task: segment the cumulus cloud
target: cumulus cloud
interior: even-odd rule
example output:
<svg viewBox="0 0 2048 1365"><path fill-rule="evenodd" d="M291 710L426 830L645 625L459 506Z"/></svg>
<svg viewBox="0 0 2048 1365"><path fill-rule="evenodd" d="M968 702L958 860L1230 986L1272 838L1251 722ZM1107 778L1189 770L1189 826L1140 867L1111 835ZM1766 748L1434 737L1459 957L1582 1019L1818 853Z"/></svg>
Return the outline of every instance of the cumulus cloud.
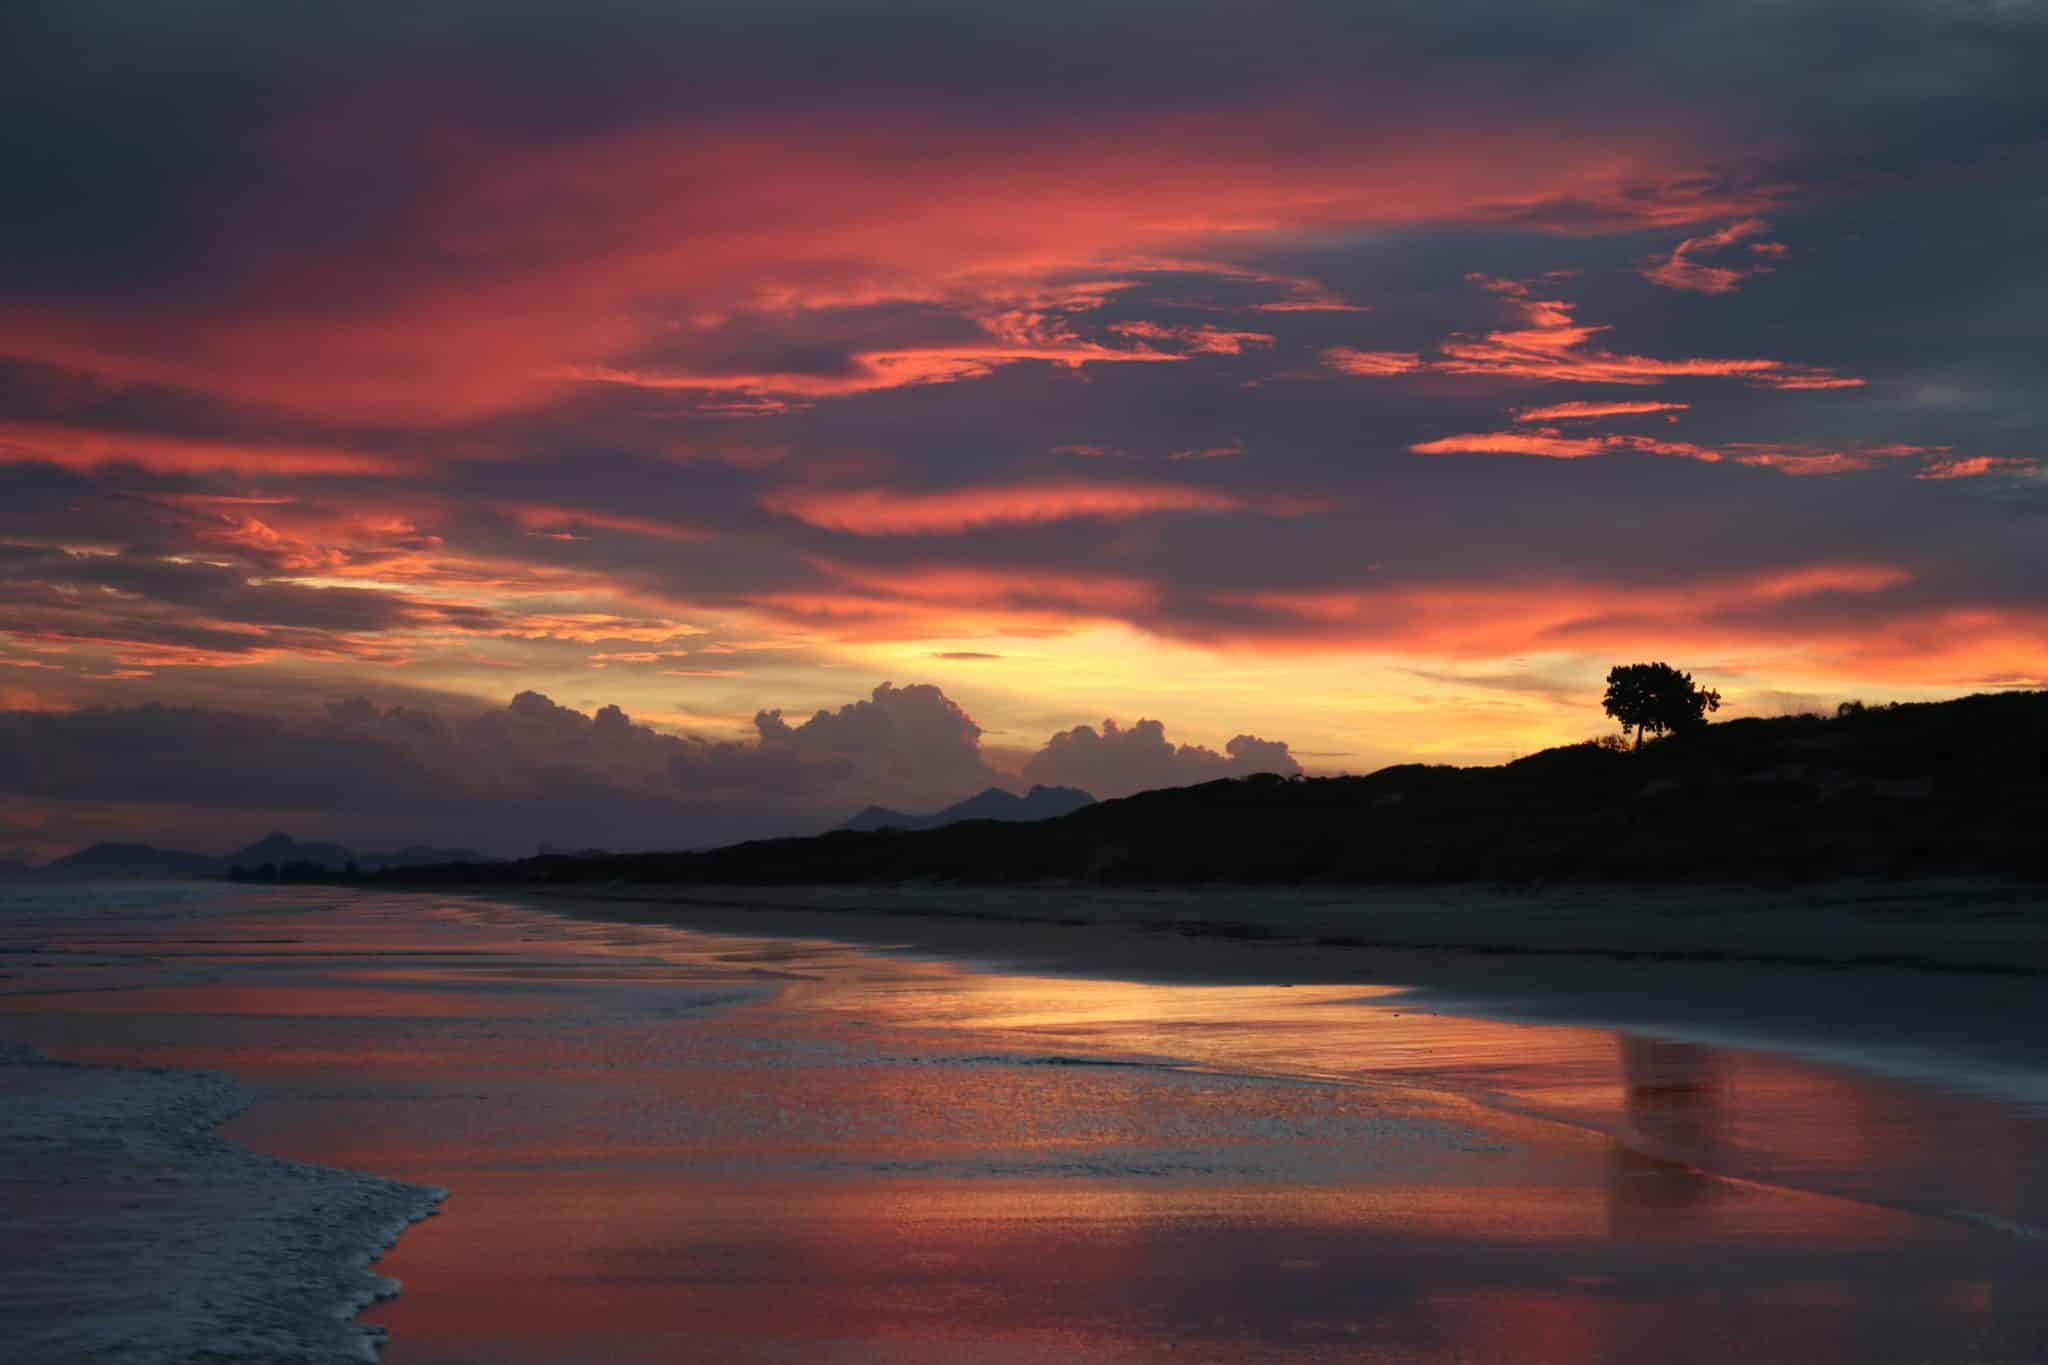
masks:
<svg viewBox="0 0 2048 1365"><path fill-rule="evenodd" d="M996 783L1000 775L986 764L979 749L981 728L939 688L925 683L899 687L884 682L866 699L832 711L820 710L799 726L791 726L779 711L763 711L756 716L760 751L807 763L838 763L859 776L861 786L875 801L939 806Z"/></svg>
<svg viewBox="0 0 2048 1365"><path fill-rule="evenodd" d="M96 708L67 714L0 713L0 785L40 813L48 840L59 846L112 837L183 843L218 852L274 827L364 845L413 842L461 843L499 854L529 853L540 843L621 848L682 847L798 828L822 817L853 773L851 764L742 743L675 737L636 723L616 706L587 715L525 691L504 708L451 716L409 707L381 708L360 697L332 705L316 719L193 707Z"/></svg>
<svg viewBox="0 0 2048 1365"><path fill-rule="evenodd" d="M1025 765L1022 776L1035 783L1083 788L1103 800L1136 792L1267 772L1294 775L1303 771L1285 743L1242 734L1229 741L1223 754L1203 746L1171 744L1160 721L1143 718L1127 729L1107 718L1100 731L1085 724L1055 735Z"/></svg>
<svg viewBox="0 0 2048 1365"><path fill-rule="evenodd" d="M610 705L587 714L526 690L501 708L448 713L348 698L311 717L161 704L64 712L0 711L0 783L15 816L34 815L35 840L21 849L45 857L100 839L124 839L223 853L273 828L368 848L419 842L470 846L493 855L526 855L537 847L686 848L828 828L868 803L918 811L940 808L993 785L1016 785L985 760L978 724L937 686L882 683L866 698L792 724L774 709L757 714L753 740L714 740L659 732ZM1170 747L1158 721L1144 721L1126 732L1109 721L1100 736L1086 726L1051 738L1024 776L1108 795L1259 771L1299 772L1285 745L1240 735L1223 754L1193 746Z"/></svg>

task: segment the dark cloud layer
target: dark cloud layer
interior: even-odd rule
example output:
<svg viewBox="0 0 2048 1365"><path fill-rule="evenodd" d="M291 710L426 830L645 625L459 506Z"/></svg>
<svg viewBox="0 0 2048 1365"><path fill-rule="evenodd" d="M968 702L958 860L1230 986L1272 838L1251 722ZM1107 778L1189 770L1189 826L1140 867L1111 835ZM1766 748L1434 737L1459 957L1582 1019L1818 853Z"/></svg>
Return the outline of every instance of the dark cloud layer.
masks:
<svg viewBox="0 0 2048 1365"><path fill-rule="evenodd" d="M791 725L776 710L759 713L755 741L713 741L667 734L635 722L615 705L585 714L528 690L500 709L451 713L351 699L304 717L157 704L50 714L0 711L0 789L41 809L42 823L9 832L0 853L49 854L101 838L119 837L220 851L281 825L305 837L338 838L366 847L412 843L461 844L505 856L539 847L680 848L823 829L870 803L935 810L993 785L1018 786L983 760L976 723L936 686L884 684L868 698ZM1106 722L1102 738L1087 728L1055 736L1027 767L1027 778L1100 788L1105 796L1256 771L1299 771L1285 744L1239 738L1223 754L1165 742L1160 722L1146 720L1126 731Z"/></svg>

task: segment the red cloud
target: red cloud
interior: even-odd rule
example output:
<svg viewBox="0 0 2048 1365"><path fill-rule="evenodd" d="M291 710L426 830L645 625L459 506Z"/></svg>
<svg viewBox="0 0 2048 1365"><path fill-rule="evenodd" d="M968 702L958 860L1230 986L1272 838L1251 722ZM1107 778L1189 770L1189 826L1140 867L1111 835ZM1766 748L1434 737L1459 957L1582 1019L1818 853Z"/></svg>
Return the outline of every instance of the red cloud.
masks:
<svg viewBox="0 0 2048 1365"><path fill-rule="evenodd" d="M1773 263L1788 251L1781 243L1751 240L1769 229L1764 220L1749 217L1707 234L1684 239L1668 255L1645 263L1639 273L1652 283L1667 288L1721 295L1735 291L1744 280L1771 270ZM1745 266L1708 265L1697 260L1696 256L1719 251L1745 241L1752 260Z"/></svg>
<svg viewBox="0 0 2048 1365"><path fill-rule="evenodd" d="M1754 206L1760 197L1670 178L1694 153L1679 136L1648 130L1594 141L1568 129L1400 130L1397 156L1377 130L1333 137L1317 109L1109 122L1092 113L1068 126L969 127L939 119L733 119L541 136L397 97L376 114L312 119L251 137L275 164L250 168L251 193L232 215L196 197L165 210L208 221L220 267L116 300L46 300L0 309L0 354L120 380L179 386L227 398L353 421L450 422L547 401L572 377L664 377L635 358L703 318L912 300L981 313L976 299L1081 276L1111 260L1181 258L1253 232L1456 221L1543 221L1551 205L1571 228L1696 221ZM1014 348L965 353L915 348L867 355L867 386L971 377L1017 357ZM699 367L669 377L712 390L802 396L849 391L805 376L768 374L734 385ZM329 225L292 210L294 197L340 182L367 187ZM312 225L294 236L235 241L236 229L278 218ZM1349 307L1340 300L1291 284L1281 307Z"/></svg>
<svg viewBox="0 0 2048 1365"><path fill-rule="evenodd" d="M115 466L135 467L155 473L196 474L228 472L258 474L361 474L401 472L414 465L412 461L388 455L290 443L244 442L130 433L0 419L0 464L34 462L84 470Z"/></svg>

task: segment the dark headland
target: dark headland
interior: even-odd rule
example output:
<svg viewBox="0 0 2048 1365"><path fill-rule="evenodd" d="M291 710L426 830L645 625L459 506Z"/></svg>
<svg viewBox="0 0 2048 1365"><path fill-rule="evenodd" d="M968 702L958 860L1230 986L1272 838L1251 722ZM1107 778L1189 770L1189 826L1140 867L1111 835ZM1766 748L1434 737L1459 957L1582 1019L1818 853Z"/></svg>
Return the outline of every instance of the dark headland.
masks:
<svg viewBox="0 0 2048 1365"><path fill-rule="evenodd" d="M363 878L371 882L537 886L585 883L788 885L896 882L1306 885L1505 883L1509 885L1807 883L1836 879L2048 878L2048 692L2014 692L1803 716L1726 721L1628 750L1594 742L1545 750L1497 767L1400 765L1360 777L1232 779L1102 802L1035 822L969 821L929 830L887 829L757 841L704 851L542 857L510 862L407 867Z"/></svg>

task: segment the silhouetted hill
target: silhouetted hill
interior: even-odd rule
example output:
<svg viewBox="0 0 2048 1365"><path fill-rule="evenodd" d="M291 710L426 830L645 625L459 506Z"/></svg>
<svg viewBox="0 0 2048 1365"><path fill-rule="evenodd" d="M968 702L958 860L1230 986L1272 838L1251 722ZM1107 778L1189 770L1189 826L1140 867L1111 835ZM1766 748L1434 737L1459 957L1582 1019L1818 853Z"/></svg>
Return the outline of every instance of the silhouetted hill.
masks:
<svg viewBox="0 0 2048 1365"><path fill-rule="evenodd" d="M1877 708L1846 716L1735 720L1626 753L1589 743L1544 751L1496 768L1402 765L1357 778L1297 779L1263 776L1150 792L1033 823L966 821L927 831L836 832L813 838L759 841L704 852L543 858L487 866L411 869L391 879L414 882L547 883L594 881L780 884L941 879L969 882L1048 880L1163 883L1545 881L1699 882L1950 875L2048 875L2048 692L1978 695L1956 701Z"/></svg>
<svg viewBox="0 0 2048 1365"><path fill-rule="evenodd" d="M263 839L215 862L226 868L253 868L268 864L310 864L328 871L343 871L356 859L350 850L338 844L318 842L301 842L282 832L272 832Z"/></svg>
<svg viewBox="0 0 2048 1365"><path fill-rule="evenodd" d="M473 863L485 861L483 855L472 849L458 847L444 848L422 845L410 845L389 853L365 853L357 856L356 861L361 871L372 871L447 863Z"/></svg>
<svg viewBox="0 0 2048 1365"><path fill-rule="evenodd" d="M22 862L10 860L0 860L0 880L23 877L29 875L33 870L30 865Z"/></svg>
<svg viewBox="0 0 2048 1365"><path fill-rule="evenodd" d="M180 879L213 875L220 870L220 860L203 855L130 843L103 842L50 862L35 870L36 876L66 879Z"/></svg>
<svg viewBox="0 0 2048 1365"><path fill-rule="evenodd" d="M388 854L356 855L345 846L324 842L303 842L278 831L238 851L221 857L130 843L101 843L34 869L20 869L30 875L72 879L169 879L210 878L240 873L244 878L304 880L346 873L352 866L362 871L394 870L423 865L455 865L483 861L475 850L412 845ZM0 864L0 876L9 875L5 868L18 865Z"/></svg>
<svg viewBox="0 0 2048 1365"><path fill-rule="evenodd" d="M877 806L868 807L839 827L849 831L872 831L886 829L913 830L932 829L966 820L1033 821L1058 817L1095 803L1092 795L1080 789L1034 785L1023 798L995 786L932 814L910 815Z"/></svg>

